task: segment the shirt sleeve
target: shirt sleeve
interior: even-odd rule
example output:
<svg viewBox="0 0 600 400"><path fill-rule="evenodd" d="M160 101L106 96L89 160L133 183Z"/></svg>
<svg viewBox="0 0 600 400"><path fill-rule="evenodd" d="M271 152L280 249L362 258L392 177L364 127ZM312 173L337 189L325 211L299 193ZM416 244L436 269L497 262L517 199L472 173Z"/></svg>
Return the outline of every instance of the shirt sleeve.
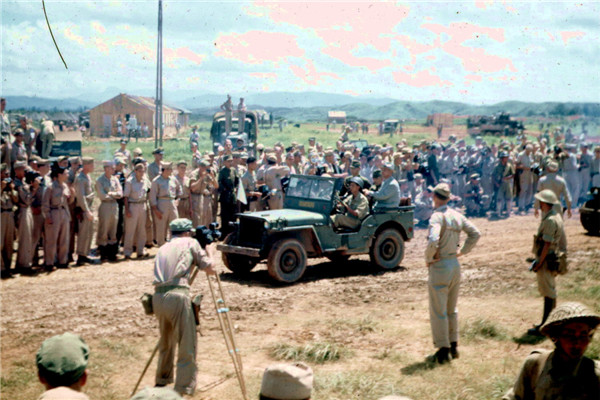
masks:
<svg viewBox="0 0 600 400"><path fill-rule="evenodd" d="M212 266L213 264L212 260L208 256L205 250L201 248L198 242L194 240L194 244L190 248L194 263L198 268L202 270Z"/></svg>
<svg viewBox="0 0 600 400"><path fill-rule="evenodd" d="M440 237L443 218L444 218L443 213L437 212L431 216L429 224L428 237L428 243L425 252L425 257L428 262L433 260L434 256L438 249Z"/></svg>
<svg viewBox="0 0 600 400"><path fill-rule="evenodd" d="M474 224L466 218L462 217L464 218L462 230L467 234L467 238L461 250L461 254L465 254L469 253L478 241L480 237L480 231L476 228Z"/></svg>
<svg viewBox="0 0 600 400"><path fill-rule="evenodd" d="M99 199L102 201L109 200L110 198L101 183L101 179L100 178L96 180L96 190L98 194Z"/></svg>
<svg viewBox="0 0 600 400"><path fill-rule="evenodd" d="M364 219L367 215L369 211L369 203L367 199L363 196L360 197L361 200L356 210L358 214L357 215L360 220Z"/></svg>
<svg viewBox="0 0 600 400"><path fill-rule="evenodd" d="M150 187L150 192L149 197L150 205L154 207L155 206L157 206L158 185L157 181L153 181Z"/></svg>
<svg viewBox="0 0 600 400"><path fill-rule="evenodd" d="M547 242L552 243L557 235L557 232L558 228L555 222L555 221L550 218L547 218L543 223L543 224L540 230L540 234L544 242Z"/></svg>
<svg viewBox="0 0 600 400"><path fill-rule="evenodd" d="M129 180L127 180L125 184L125 188L123 193L123 197L129 197L131 193L131 181Z"/></svg>

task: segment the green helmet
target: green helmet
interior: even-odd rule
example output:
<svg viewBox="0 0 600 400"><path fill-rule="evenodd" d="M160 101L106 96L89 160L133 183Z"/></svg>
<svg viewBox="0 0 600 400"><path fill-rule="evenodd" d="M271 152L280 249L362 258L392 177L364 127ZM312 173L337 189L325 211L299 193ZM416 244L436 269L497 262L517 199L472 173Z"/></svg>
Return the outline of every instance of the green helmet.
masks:
<svg viewBox="0 0 600 400"><path fill-rule="evenodd" d="M588 324L592 330L593 329L600 324L600 316L583 304L575 302L568 302L562 304L553 310L544 324L540 329L541 333L547 336L551 336L554 331L559 328L568 323L575 322L582 322Z"/></svg>
<svg viewBox="0 0 600 400"><path fill-rule="evenodd" d="M537 193L536 193L534 197L541 202L549 204L560 204L560 203L556 195L552 190L548 189L545 189L541 191Z"/></svg>

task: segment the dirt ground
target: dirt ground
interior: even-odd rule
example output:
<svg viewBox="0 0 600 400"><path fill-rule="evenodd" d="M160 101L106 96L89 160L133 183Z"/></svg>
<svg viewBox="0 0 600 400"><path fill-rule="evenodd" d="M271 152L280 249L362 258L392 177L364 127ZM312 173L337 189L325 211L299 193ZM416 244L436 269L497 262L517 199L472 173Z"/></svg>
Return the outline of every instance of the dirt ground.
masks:
<svg viewBox="0 0 600 400"><path fill-rule="evenodd" d="M526 270L532 236L539 222L530 214L499 221L473 220L482 232L482 238L473 252L462 259L462 281L459 305L461 358L446 366L434 368L422 360L432 351L427 302L427 271L422 262L426 231L420 230L406 246L406 254L401 267L389 272L376 271L365 256L353 258L345 265L335 265L325 259L313 259L304 278L290 287L273 284L262 263L245 279L232 275L219 261L224 290L236 329L236 339L241 350L250 399L257 398L263 368L276 361L272 349L306 345L327 346L338 351L339 359L320 363L315 359L307 361L315 373L315 399L376 399L387 394L404 394L416 399L476 399L499 398L513 381L524 358L535 347L552 347L549 341L532 341L521 336L540 318L542 302L537 293L534 275ZM91 346L87 394L94 399L127 399L158 338L157 323L153 317L144 315L138 299L145 292L151 292L153 260L127 261L63 270L36 277L19 277L1 282L2 305L1 324L2 398L15 400L36 398L43 390L36 377L35 354L44 338L67 331L79 333ZM199 383L194 399L242 399L209 294L205 277L200 275L192 292L205 294L198 355ZM600 238L585 235L577 213L566 224L571 264L569 274L558 278L559 301L578 300L600 309ZM142 382L142 387L154 385L155 360ZM227 377L225 381L210 390L202 391L204 387ZM590 347L599 348L597 337Z"/></svg>

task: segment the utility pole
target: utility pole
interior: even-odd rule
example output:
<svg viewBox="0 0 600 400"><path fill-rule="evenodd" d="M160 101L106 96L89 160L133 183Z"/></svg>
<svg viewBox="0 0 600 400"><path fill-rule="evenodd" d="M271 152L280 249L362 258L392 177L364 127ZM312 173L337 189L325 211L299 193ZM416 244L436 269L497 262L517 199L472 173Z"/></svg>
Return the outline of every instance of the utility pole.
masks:
<svg viewBox="0 0 600 400"><path fill-rule="evenodd" d="M157 65L156 88L156 96L155 103L156 107L155 118L155 147L163 146L163 136L164 132L163 125L163 119L162 74L162 0L158 0L158 28L157 51Z"/></svg>

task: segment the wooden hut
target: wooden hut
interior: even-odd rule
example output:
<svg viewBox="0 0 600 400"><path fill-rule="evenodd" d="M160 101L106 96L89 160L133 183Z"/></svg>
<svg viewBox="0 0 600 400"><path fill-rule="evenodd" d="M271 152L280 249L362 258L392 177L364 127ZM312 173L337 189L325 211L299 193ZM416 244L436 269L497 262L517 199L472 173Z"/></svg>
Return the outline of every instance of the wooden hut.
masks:
<svg viewBox="0 0 600 400"><path fill-rule="evenodd" d="M328 114L328 123L336 123L345 124L346 122L346 112L344 111L329 111Z"/></svg>

